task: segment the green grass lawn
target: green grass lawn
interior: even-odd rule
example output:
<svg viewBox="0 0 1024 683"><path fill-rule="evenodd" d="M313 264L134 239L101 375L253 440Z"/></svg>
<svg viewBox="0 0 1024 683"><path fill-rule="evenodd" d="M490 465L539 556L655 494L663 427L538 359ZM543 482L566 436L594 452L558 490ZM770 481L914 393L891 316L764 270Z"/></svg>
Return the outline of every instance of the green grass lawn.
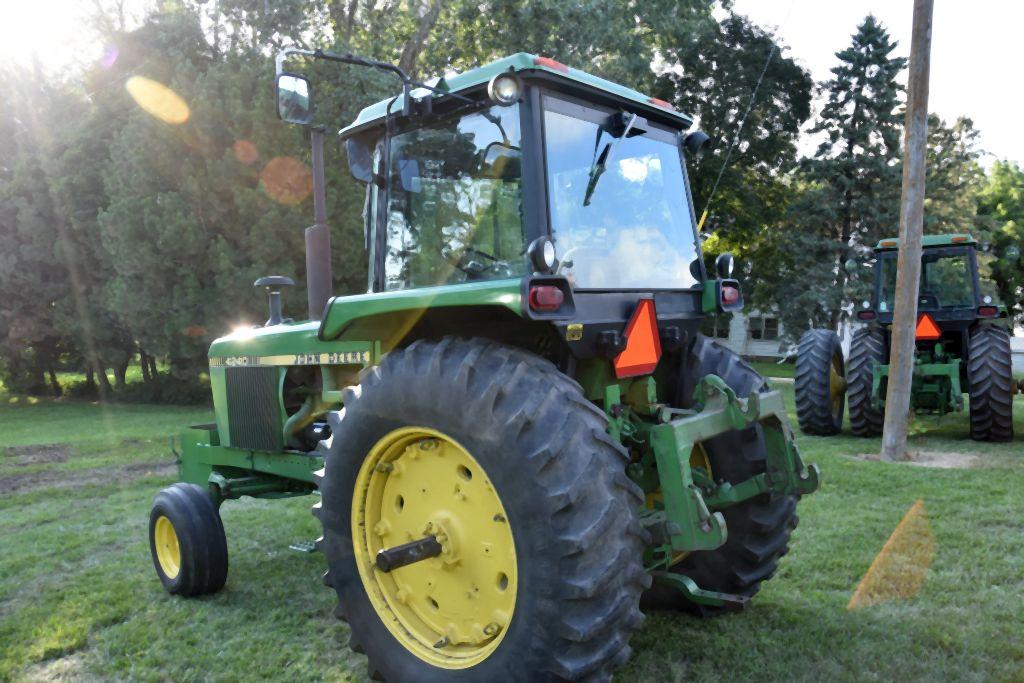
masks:
<svg viewBox="0 0 1024 683"><path fill-rule="evenodd" d="M347 626L333 618L334 594L321 585L322 557L288 550L289 542L313 539L319 532L307 499L229 502L222 508L232 562L226 590L198 601L168 597L153 572L147 542L147 516L154 493L176 479L166 440L181 426L210 419L206 409L2 399L0 408L0 680L102 679L179 680L243 680L266 677L291 680L366 680L363 658L347 650ZM634 655L617 680L1024 680L1024 448L1021 443L989 445L971 443L963 415L917 421L912 449L978 454L980 463L972 469L944 470L858 460L852 455L877 452L879 440L799 437L802 455L823 466L823 490L803 500L790 554L747 612L704 622L678 613L652 613L633 641ZM850 612L845 608L855 587L904 514L917 499L923 499L936 541L936 554L918 596ZM1017 400L1017 415L1024 416L1024 402ZM1024 440L1024 420L1018 420L1018 432Z"/></svg>
<svg viewBox="0 0 1024 683"><path fill-rule="evenodd" d="M793 378L795 371L795 363L789 362L781 363L769 361L754 361L750 363L760 374L766 377L785 378Z"/></svg>

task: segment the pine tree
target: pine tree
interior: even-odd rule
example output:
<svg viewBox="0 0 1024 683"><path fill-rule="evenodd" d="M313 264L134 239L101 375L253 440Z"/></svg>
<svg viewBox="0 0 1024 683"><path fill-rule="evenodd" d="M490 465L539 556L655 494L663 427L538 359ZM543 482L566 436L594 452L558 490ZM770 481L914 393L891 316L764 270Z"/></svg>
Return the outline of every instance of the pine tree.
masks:
<svg viewBox="0 0 1024 683"><path fill-rule="evenodd" d="M777 258L767 291L774 300L790 302L781 313L789 334L798 334L809 326L836 326L847 308L866 294L872 271L862 265L870 255L869 249L882 237L898 233L899 201L901 177L900 148L902 130L901 95L903 88L895 81L907 59L891 56L896 44L875 17L869 15L859 26L849 47L835 54L840 63L832 69L833 77L821 86L827 98L818 122L809 132L823 138L813 158L806 160L798 176L801 198L790 207L789 229L777 232L772 249Z"/></svg>

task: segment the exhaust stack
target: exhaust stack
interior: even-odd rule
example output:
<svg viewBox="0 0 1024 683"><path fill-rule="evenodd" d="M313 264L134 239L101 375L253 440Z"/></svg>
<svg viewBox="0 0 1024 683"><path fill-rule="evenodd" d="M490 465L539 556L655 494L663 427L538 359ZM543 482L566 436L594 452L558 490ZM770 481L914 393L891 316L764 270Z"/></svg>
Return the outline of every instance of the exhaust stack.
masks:
<svg viewBox="0 0 1024 683"><path fill-rule="evenodd" d="M309 320L320 320L332 292L332 272L330 231L326 221L323 126L311 127L312 165L314 213L314 225L305 229L306 267Z"/></svg>

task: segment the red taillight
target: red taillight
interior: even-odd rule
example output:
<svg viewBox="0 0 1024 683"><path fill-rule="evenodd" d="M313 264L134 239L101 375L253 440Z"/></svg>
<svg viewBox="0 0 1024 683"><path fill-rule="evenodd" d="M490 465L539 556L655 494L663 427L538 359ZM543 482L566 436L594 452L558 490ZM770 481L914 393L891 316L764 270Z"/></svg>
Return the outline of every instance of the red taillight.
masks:
<svg viewBox="0 0 1024 683"><path fill-rule="evenodd" d="M981 317L993 317L997 316L998 312L998 308L995 306L980 306L977 310L978 315Z"/></svg>
<svg viewBox="0 0 1024 683"><path fill-rule="evenodd" d="M859 320L866 321L874 320L876 317L876 312L872 310L862 310L857 312L857 317Z"/></svg>
<svg viewBox="0 0 1024 683"><path fill-rule="evenodd" d="M738 288L726 285L721 288L721 300L723 305L730 305L739 301L740 296L740 292Z"/></svg>
<svg viewBox="0 0 1024 683"><path fill-rule="evenodd" d="M661 99L651 97L647 99L649 103L662 108L670 110L675 110L671 103Z"/></svg>
<svg viewBox="0 0 1024 683"><path fill-rule="evenodd" d="M539 311L554 311L559 309L564 302L565 296L561 289L555 286L535 286L530 288L529 297L529 305L532 310Z"/></svg>
<svg viewBox="0 0 1024 683"><path fill-rule="evenodd" d="M551 58L542 56L534 58L534 64L543 67L563 72L568 74L569 67Z"/></svg>

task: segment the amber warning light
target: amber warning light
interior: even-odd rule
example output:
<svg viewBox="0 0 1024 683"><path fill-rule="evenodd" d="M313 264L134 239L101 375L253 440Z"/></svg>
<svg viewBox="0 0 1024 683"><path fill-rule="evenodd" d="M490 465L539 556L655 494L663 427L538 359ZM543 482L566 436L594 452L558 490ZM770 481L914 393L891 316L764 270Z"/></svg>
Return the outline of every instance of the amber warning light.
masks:
<svg viewBox="0 0 1024 683"><path fill-rule="evenodd" d="M613 362L617 378L631 377L652 373L660 359L661 351L655 305L653 299L643 299L638 304L625 330L626 346Z"/></svg>

